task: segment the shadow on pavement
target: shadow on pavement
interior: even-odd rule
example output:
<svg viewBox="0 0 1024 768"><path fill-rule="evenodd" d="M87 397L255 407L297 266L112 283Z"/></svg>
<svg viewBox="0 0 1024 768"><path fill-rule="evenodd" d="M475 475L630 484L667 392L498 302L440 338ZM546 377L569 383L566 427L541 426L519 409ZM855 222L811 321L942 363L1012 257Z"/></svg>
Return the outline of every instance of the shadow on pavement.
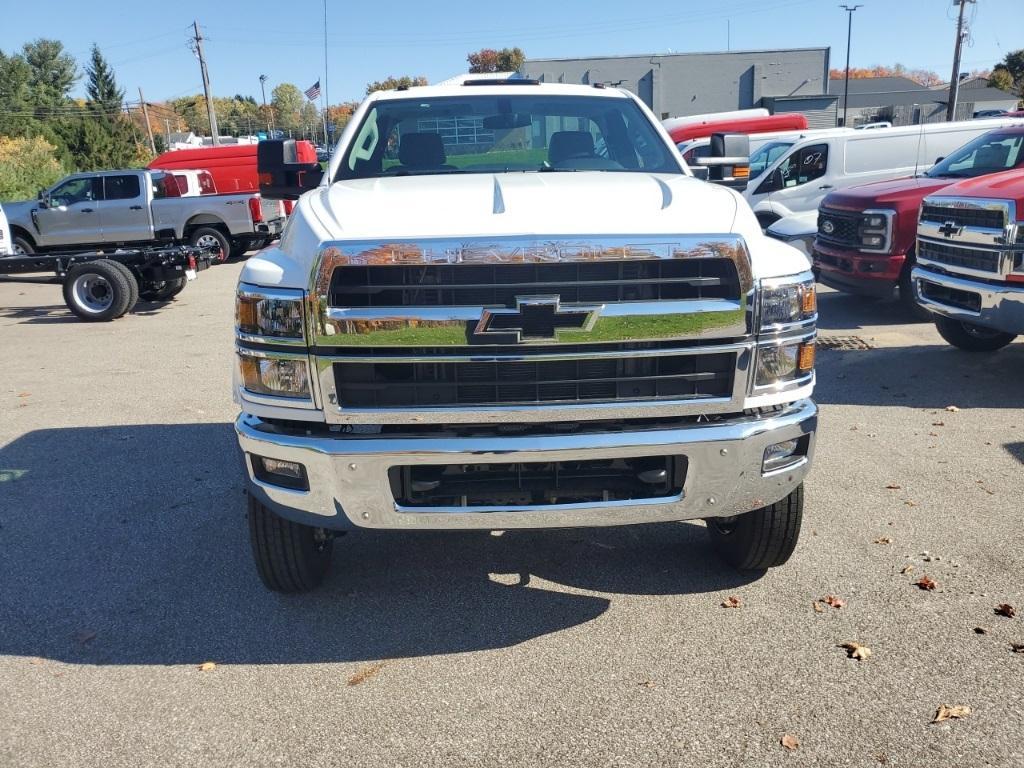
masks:
<svg viewBox="0 0 1024 768"><path fill-rule="evenodd" d="M914 325L927 322L915 316L895 299L889 300L858 296L825 289L818 285L818 303L819 307L818 330L827 332L840 329L846 336L861 328L910 324Z"/></svg>
<svg viewBox="0 0 1024 768"><path fill-rule="evenodd" d="M817 382L813 399L822 404L902 406L941 409L953 404L961 408L993 408L1024 409L1024 389L1011 384L1024 378L1024 344L1015 344L993 353L967 353L945 344L857 350L822 349L817 359Z"/></svg>
<svg viewBox="0 0 1024 768"><path fill-rule="evenodd" d="M33 431L0 449L0 654L94 664L191 664L203 662L279 664L361 660L502 648L592 621L609 608L609 597L553 590L543 580L582 590L642 594L692 593L735 588L751 580L714 560L700 525L683 524L587 530L448 533L355 532L337 540L332 575L320 591L299 597L267 593L256 577L249 550L240 459L232 428L227 423L56 429Z"/></svg>

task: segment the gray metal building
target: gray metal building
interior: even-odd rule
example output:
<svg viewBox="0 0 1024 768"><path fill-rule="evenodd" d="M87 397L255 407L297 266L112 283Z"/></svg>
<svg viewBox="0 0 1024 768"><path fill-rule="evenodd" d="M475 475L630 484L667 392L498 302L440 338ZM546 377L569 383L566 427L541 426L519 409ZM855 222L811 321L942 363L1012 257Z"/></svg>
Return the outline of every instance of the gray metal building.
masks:
<svg viewBox="0 0 1024 768"><path fill-rule="evenodd" d="M827 93L830 48L818 48L663 54L559 59L527 59L521 70L526 76L549 82L615 85L634 92L661 118L761 107L777 112L804 112L815 127L835 126L836 97Z"/></svg>

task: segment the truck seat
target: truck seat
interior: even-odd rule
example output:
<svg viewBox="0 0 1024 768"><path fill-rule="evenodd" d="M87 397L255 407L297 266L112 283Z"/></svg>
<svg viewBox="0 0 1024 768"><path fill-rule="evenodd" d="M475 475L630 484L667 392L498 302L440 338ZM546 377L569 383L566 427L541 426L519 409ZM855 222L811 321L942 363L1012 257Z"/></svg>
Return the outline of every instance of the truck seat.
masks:
<svg viewBox="0 0 1024 768"><path fill-rule="evenodd" d="M428 132L415 132L402 135L399 150L399 159L403 167L411 169L426 169L449 168L452 166L446 166L446 156L443 143L440 134Z"/></svg>
<svg viewBox="0 0 1024 768"><path fill-rule="evenodd" d="M552 134L549 141L548 152L548 160L551 165L555 165L568 159L581 157L590 158L595 156L595 148L592 134L587 131L560 131Z"/></svg>

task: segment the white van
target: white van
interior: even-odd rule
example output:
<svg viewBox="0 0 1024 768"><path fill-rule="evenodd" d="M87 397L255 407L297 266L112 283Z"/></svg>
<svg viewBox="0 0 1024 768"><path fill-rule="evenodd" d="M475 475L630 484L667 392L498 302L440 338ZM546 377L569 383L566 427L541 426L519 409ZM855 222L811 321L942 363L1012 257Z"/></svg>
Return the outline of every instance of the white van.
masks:
<svg viewBox="0 0 1024 768"><path fill-rule="evenodd" d="M787 139L763 145L751 157L751 178L744 195L764 228L780 218L815 210L828 192L834 189L906 176L926 171L939 159L976 137L995 128L1024 124L1024 118L1006 118L980 121L966 121L883 128L861 131L846 128L830 130L801 138L786 148ZM767 162L765 170L755 178L763 155ZM766 159L774 151L775 159Z"/></svg>

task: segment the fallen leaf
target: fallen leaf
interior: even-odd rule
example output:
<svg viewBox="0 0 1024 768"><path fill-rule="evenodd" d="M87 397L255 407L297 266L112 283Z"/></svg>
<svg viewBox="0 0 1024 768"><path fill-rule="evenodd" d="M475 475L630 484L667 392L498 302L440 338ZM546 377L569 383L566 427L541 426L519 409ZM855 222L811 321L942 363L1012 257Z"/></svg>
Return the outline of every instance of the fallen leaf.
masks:
<svg viewBox="0 0 1024 768"><path fill-rule="evenodd" d="M906 565L905 567L901 569L900 573L902 574L906 574L911 572L915 569L913 565Z"/></svg>
<svg viewBox="0 0 1024 768"><path fill-rule="evenodd" d="M212 661L206 661L198 666L198 670L204 672L213 671L216 667L216 663Z"/></svg>
<svg viewBox="0 0 1024 768"><path fill-rule="evenodd" d="M19 392L16 397L22 398L29 397L30 393L26 391L24 392Z"/></svg>
<svg viewBox="0 0 1024 768"><path fill-rule="evenodd" d="M386 662L379 662L368 666L358 671L349 678L346 685L350 687L363 683L377 675L386 665Z"/></svg>
<svg viewBox="0 0 1024 768"><path fill-rule="evenodd" d="M1013 653L1024 653L1024 643L1011 643L1011 649Z"/></svg>
<svg viewBox="0 0 1024 768"><path fill-rule="evenodd" d="M974 633L980 635L984 635L988 633L987 629L983 627L978 626L973 629Z"/></svg>
<svg viewBox="0 0 1024 768"><path fill-rule="evenodd" d="M650 680L646 680L637 684L641 687L650 688L656 687L654 681Z"/></svg>
<svg viewBox="0 0 1024 768"><path fill-rule="evenodd" d="M930 432L929 431L928 436L935 437L939 436L938 433L934 432Z"/></svg>
<svg viewBox="0 0 1024 768"><path fill-rule="evenodd" d="M1013 618L1016 614L1015 608L1009 604L1005 603L997 606L994 610L997 615L1003 616L1009 618Z"/></svg>
<svg viewBox="0 0 1024 768"><path fill-rule="evenodd" d="M971 714L970 707L962 705L957 705L950 707L943 704L938 707L932 723L936 723L951 719L961 719Z"/></svg>
<svg viewBox="0 0 1024 768"><path fill-rule="evenodd" d="M914 507L919 505L918 503L912 500L905 500L904 504L908 506Z"/></svg>
<svg viewBox="0 0 1024 768"><path fill-rule="evenodd" d="M726 608L736 608L741 607L742 603L741 599L736 596L731 596L721 603L721 607Z"/></svg>
<svg viewBox="0 0 1024 768"><path fill-rule="evenodd" d="M824 610L823 606L821 605L819 601L814 601L812 604L813 610L817 613L822 613Z"/></svg>
<svg viewBox="0 0 1024 768"><path fill-rule="evenodd" d="M780 742L785 749L792 751L797 749L800 745L798 738L790 734L786 734L781 737Z"/></svg>
<svg viewBox="0 0 1024 768"><path fill-rule="evenodd" d="M839 646L847 650L849 658L855 659L859 661L867 659L872 653L871 649L856 642L843 643Z"/></svg>
<svg viewBox="0 0 1024 768"><path fill-rule="evenodd" d="M88 629L83 629L75 633L74 636L75 641L81 644L87 644L96 638L96 632Z"/></svg>
<svg viewBox="0 0 1024 768"><path fill-rule="evenodd" d="M889 537L881 537L873 541L873 543L883 545L887 545L892 543L892 539Z"/></svg>
<svg viewBox="0 0 1024 768"><path fill-rule="evenodd" d="M913 584L926 591L932 591L936 588L937 584L933 579L926 575L922 575L920 579Z"/></svg>
<svg viewBox="0 0 1024 768"><path fill-rule="evenodd" d="M937 421L939 422L934 422L933 421L932 426L937 427L942 427L946 425L943 421ZM928 433L931 434L933 433Z"/></svg>
<svg viewBox="0 0 1024 768"><path fill-rule="evenodd" d="M821 601L832 608L839 609L846 605L846 601L836 596L832 595L828 595Z"/></svg>
<svg viewBox="0 0 1024 768"><path fill-rule="evenodd" d="M901 486L897 484L889 484L885 486L885 488L891 490L897 490L901 489Z"/></svg>

